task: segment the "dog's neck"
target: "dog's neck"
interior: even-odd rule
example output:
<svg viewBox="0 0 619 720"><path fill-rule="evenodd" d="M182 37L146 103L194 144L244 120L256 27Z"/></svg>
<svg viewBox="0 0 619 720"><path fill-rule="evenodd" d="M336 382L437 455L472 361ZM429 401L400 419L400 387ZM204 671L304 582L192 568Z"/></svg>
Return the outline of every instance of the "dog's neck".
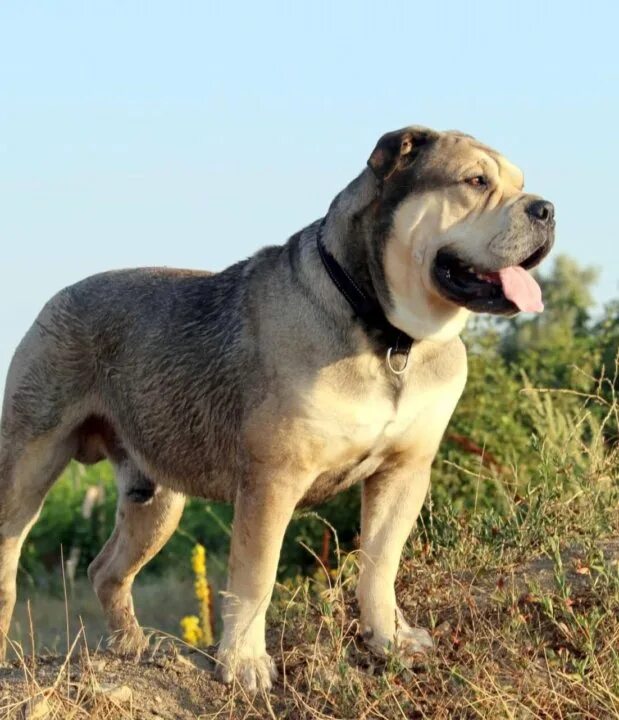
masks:
<svg viewBox="0 0 619 720"><path fill-rule="evenodd" d="M443 301L438 303L424 288L420 269L415 299L394 297L392 289L389 285L386 263L394 229L394 219L397 208L397 198L385 196L383 187L370 169L366 169L333 199L326 218L325 233L327 247L342 266L362 289L364 293L380 306L389 323L417 341L428 340L440 344L451 341L461 333L470 313Z"/></svg>
<svg viewBox="0 0 619 720"><path fill-rule="evenodd" d="M352 246L350 241L344 243L340 250L356 248L354 253L341 253L349 259L347 269L326 246L324 240L324 232L330 218L326 217L319 224L316 239L316 244L323 266L336 288L347 302L352 310L355 318L375 345L388 352L387 358L390 368L397 374L405 368L414 339L390 323L378 299L368 266L365 252L360 252L366 247L362 242ZM399 370L395 370L390 357L400 354L403 358L399 365ZM356 272L350 269L352 267L358 268Z"/></svg>
<svg viewBox="0 0 619 720"><path fill-rule="evenodd" d="M373 230L370 215L372 206L378 201L380 193L376 179L371 171L367 168L334 198L324 219L321 233L324 244L327 249L360 289L369 301L384 309L389 300L387 288L377 282L376 273L371 273L376 261L370 254L369 249L372 245L371 234Z"/></svg>
<svg viewBox="0 0 619 720"><path fill-rule="evenodd" d="M370 170L366 169L335 197L324 220L322 236L325 247L370 301L380 308L388 323L402 332L404 336L413 337L419 342L428 341L441 344L449 342L459 335L463 328L462 313L457 311L455 320L449 314L444 323L429 327L422 307L418 316L399 312L399 308L394 306L384 267L384 252L389 239L393 209L382 208L380 187ZM305 277L305 283L317 300L329 298L328 307L340 316L342 322L352 322L361 328L359 322L355 320L349 303L329 275L318 250L317 237L322 221L317 221L303 230L299 235L305 248L304 255L317 274ZM379 353L385 353L385 338L372 332L371 328L365 327L365 333ZM403 322L397 322L401 315Z"/></svg>
<svg viewBox="0 0 619 720"><path fill-rule="evenodd" d="M316 237L316 241L319 247L323 246L331 257L335 261L369 303L382 308L369 268L369 260L366 245L360 225L356 223L347 224L344 228L339 224L337 219L332 219L328 214L320 223Z"/></svg>

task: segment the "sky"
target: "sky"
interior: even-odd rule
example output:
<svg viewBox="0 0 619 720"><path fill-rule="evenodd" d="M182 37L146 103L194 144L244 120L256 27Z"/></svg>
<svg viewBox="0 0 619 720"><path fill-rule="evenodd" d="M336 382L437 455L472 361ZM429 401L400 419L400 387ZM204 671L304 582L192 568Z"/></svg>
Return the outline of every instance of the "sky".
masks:
<svg viewBox="0 0 619 720"><path fill-rule="evenodd" d="M376 141L383 132L411 124L466 131L495 147L525 171L526 188L555 202L557 218L556 252L564 252L603 271L595 296L600 303L619 296L619 235L617 231L619 147L619 2L389 2L174 2L4 0L0 5L0 389L14 348L44 304L57 290L90 274L113 268L160 265L218 270L266 245L279 243L324 212L333 196L362 169Z"/></svg>

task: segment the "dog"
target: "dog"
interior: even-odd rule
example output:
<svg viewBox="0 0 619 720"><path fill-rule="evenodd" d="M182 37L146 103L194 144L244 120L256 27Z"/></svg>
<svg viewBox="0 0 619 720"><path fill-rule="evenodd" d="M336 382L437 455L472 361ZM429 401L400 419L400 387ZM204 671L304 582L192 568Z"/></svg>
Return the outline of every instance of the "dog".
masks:
<svg viewBox="0 0 619 720"><path fill-rule="evenodd" d="M247 689L270 688L277 671L265 647L265 614L271 598L284 532L295 508L324 501L354 484L363 483L358 596L361 633L370 650L395 653L405 662L432 649L429 632L409 626L397 605L394 586L400 555L425 499L436 450L466 381L466 351L459 337L471 312L504 315L543 309L540 287L528 271L545 258L555 240L553 204L523 191L523 172L497 152L464 134L412 126L382 136L364 169L332 202L325 217L295 234L283 245L268 247L217 274L159 268L116 271L93 276L60 291L45 306L15 352L8 374L0 430L0 652L2 656L16 596L15 580L20 549L52 484L71 459L90 464L107 458L114 466L120 492L114 532L90 567L88 573L120 652L140 653L147 643L134 614L130 588L137 573L164 545L179 523L186 495L235 503L228 584L223 607L224 628L218 651L218 673L225 683L237 678Z"/></svg>

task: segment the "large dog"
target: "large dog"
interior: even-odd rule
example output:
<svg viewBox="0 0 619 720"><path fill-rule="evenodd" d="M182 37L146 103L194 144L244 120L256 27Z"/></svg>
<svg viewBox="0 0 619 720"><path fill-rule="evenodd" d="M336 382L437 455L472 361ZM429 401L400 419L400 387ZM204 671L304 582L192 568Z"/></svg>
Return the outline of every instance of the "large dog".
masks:
<svg viewBox="0 0 619 720"><path fill-rule="evenodd" d="M438 444L466 381L466 354L459 336L471 311L501 314L542 310L540 288L527 271L547 254L555 237L553 205L523 191L523 173L499 154L465 134L411 127L382 136L368 161L368 167L335 198L326 215L279 246L269 247L217 274L165 269L141 269L98 274L63 290L47 303L16 351L7 379L1 426L0 463L0 643L3 647L16 596L15 579L20 549L50 487L71 458L90 464L107 457L115 467L119 488L116 528L88 572L121 651L139 653L146 643L133 611L131 588L135 575L161 548L177 527L187 495L235 503L223 636L218 651L220 675L227 682L236 675L247 688L269 687L276 672L265 646L265 615L272 592L283 534L296 506L323 501L353 484L363 482L359 584L360 627L367 644L377 652L394 651L405 660L432 647L427 631L409 626L397 607L394 584L401 551L424 501Z"/></svg>

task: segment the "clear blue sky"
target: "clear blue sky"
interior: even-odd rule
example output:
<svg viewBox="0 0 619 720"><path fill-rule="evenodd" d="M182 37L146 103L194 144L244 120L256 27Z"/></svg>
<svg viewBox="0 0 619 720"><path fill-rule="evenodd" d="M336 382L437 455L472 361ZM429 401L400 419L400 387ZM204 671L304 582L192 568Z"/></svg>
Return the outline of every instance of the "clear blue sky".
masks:
<svg viewBox="0 0 619 720"><path fill-rule="evenodd" d="M164 265L219 269L266 244L279 242L323 213L333 195L362 168L377 138L385 131L413 123L464 130L497 147L525 170L527 187L555 201L558 219L557 250L604 269L596 297L602 301L619 295L618 171L619 167L619 4L614 2L308 2L83 2L3 0L0 9L0 388L12 350L44 302L58 289L89 274L114 267Z"/></svg>

